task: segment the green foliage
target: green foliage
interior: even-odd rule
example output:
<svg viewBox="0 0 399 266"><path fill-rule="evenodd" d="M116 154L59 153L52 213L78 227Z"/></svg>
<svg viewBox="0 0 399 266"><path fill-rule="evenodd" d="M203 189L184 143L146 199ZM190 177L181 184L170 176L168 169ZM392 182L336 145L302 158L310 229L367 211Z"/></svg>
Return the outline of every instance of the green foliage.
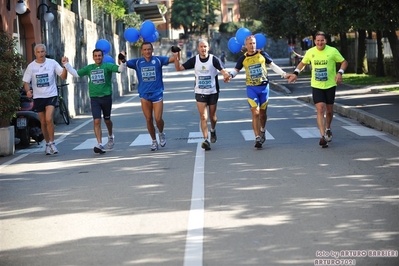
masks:
<svg viewBox="0 0 399 266"><path fill-rule="evenodd" d="M391 77L377 77L373 75L363 74L349 74L345 73L343 76L343 83L354 85L362 85L360 86L379 84L379 85L384 84L390 84L396 82L395 78Z"/></svg>
<svg viewBox="0 0 399 266"><path fill-rule="evenodd" d="M118 19L122 19L125 15L125 4L124 0L93 0L93 4L98 8L108 14L111 14L114 18Z"/></svg>
<svg viewBox="0 0 399 266"><path fill-rule="evenodd" d="M172 5L171 20L171 24L172 28L177 29L183 27L184 34L187 38L190 35L201 35L207 33L210 25L214 25L216 22L216 16L214 11L220 8L218 1L210 0L195 0L191 1L181 0L175 0Z"/></svg>
<svg viewBox="0 0 399 266"><path fill-rule="evenodd" d="M139 30L141 25L144 20L144 18L143 16L136 13L132 13L130 14L126 14L122 19L123 23L125 24L127 28L135 28Z"/></svg>
<svg viewBox="0 0 399 266"><path fill-rule="evenodd" d="M226 23L221 23L219 27L219 32L224 33L235 33L239 28L243 27L243 24L239 22L230 22Z"/></svg>
<svg viewBox="0 0 399 266"><path fill-rule="evenodd" d="M0 78L1 82L0 91L0 120L3 120L9 123L15 115L16 112L20 106L20 93L19 91L22 85L22 69L24 65L24 60L22 56L15 50L16 42L13 38L4 31L0 31Z"/></svg>
<svg viewBox="0 0 399 266"><path fill-rule="evenodd" d="M240 28L244 27L251 31L253 34L262 32L264 28L261 22L257 20L251 20L253 21L243 22L235 22L221 23L219 27L219 32L224 33L228 33L235 34L236 31Z"/></svg>

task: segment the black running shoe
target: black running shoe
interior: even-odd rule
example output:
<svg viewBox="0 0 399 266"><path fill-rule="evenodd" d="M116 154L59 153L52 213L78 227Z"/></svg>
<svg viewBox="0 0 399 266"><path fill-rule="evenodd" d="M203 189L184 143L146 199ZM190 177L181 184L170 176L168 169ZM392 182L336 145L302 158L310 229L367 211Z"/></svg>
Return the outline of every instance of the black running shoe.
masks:
<svg viewBox="0 0 399 266"><path fill-rule="evenodd" d="M202 143L201 147L206 150L210 150L211 149L210 144L208 140L206 140L203 142Z"/></svg>
<svg viewBox="0 0 399 266"><path fill-rule="evenodd" d="M216 131L212 132L211 133L211 139L210 137L211 143L215 143L217 140L217 138Z"/></svg>
<svg viewBox="0 0 399 266"><path fill-rule="evenodd" d="M258 149L262 148L262 144L261 139L260 137L256 137L256 138L255 142L254 147Z"/></svg>
<svg viewBox="0 0 399 266"><path fill-rule="evenodd" d="M94 152L97 153L102 154L106 153L106 152L103 146L98 144L98 145L94 147Z"/></svg>
<svg viewBox="0 0 399 266"><path fill-rule="evenodd" d="M331 142L332 140L333 135L330 129L329 129L327 130L326 130L325 134L325 138L327 142Z"/></svg>
<svg viewBox="0 0 399 266"><path fill-rule="evenodd" d="M324 137L324 136L320 138L319 145L323 147L321 148L327 148L328 146L328 144L325 138Z"/></svg>

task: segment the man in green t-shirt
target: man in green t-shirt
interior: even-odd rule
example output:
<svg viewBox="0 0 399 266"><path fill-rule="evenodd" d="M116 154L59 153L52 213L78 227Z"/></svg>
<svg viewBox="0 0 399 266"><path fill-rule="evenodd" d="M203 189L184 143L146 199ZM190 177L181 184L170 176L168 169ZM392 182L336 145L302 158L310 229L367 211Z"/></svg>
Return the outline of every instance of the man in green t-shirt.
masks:
<svg viewBox="0 0 399 266"><path fill-rule="evenodd" d="M76 71L68 62L68 58L64 57L62 61L65 67L73 77L79 77L88 76L89 80L89 94L91 102L91 109L94 122L94 132L98 143L94 148L94 152L102 154L106 152L102 144L101 113L103 114L103 118L108 131L108 141L107 145L108 149L113 149L114 143L113 124L111 120L112 98L112 73L122 73L126 68L126 62L119 65L111 63L104 63L103 61L104 55L102 49L93 49L93 59L95 63L82 68Z"/></svg>
<svg viewBox="0 0 399 266"><path fill-rule="evenodd" d="M328 142L332 141L331 123L333 118L333 110L335 98L336 88L342 81L342 77L348 65L348 63L336 48L326 45L326 34L320 31L315 34L315 46L307 51L295 70L293 75L289 78L289 83L296 81L298 75L307 64L312 64L312 71L311 82L313 102L314 102L317 112L317 123L321 136L318 144L324 148L328 147ZM338 72L336 72L336 64L340 62L340 68Z"/></svg>

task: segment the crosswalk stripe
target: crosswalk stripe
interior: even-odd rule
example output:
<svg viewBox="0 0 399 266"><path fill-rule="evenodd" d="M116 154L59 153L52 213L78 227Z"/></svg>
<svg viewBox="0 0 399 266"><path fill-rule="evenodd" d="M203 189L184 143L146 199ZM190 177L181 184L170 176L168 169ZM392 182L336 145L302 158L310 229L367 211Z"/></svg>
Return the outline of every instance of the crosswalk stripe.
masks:
<svg viewBox="0 0 399 266"><path fill-rule="evenodd" d="M246 142L247 141L254 141L255 139L254 131L252 130L240 130L240 131L243 136ZM273 140L275 139L266 129L266 140Z"/></svg>
<svg viewBox="0 0 399 266"><path fill-rule="evenodd" d="M143 146L148 145L148 146L152 144L152 139L150 135L151 134L139 134L136 138L129 146Z"/></svg>
<svg viewBox="0 0 399 266"><path fill-rule="evenodd" d="M381 136L386 135L385 133L369 128L362 126L341 126L345 129L360 136ZM320 134L317 127L304 127L300 128L290 128L302 138L306 139L309 138L320 138ZM149 133L145 134L139 134L129 146L149 146L153 143ZM91 138L86 140L79 145L74 148L73 150L91 149L97 144L97 140L95 138ZM200 143L204 141L203 137L202 132L189 132L187 143ZM239 130L245 141L254 141L255 137L254 135L253 130ZM266 141L275 140L275 138L270 133L270 132L266 130ZM107 136L102 138L103 145L107 144ZM40 145L40 151L45 149ZM210 136L210 132L208 132L208 136ZM157 140L159 141L157 133Z"/></svg>
<svg viewBox="0 0 399 266"><path fill-rule="evenodd" d="M92 138L85 140L85 141L73 149L74 150L78 150L91 149L98 144L96 138ZM103 137L102 140L102 144L105 145L108 141L108 137Z"/></svg>
<svg viewBox="0 0 399 266"><path fill-rule="evenodd" d="M378 136L387 135L383 132L373 129L362 126L341 126L344 128L360 136Z"/></svg>
<svg viewBox="0 0 399 266"><path fill-rule="evenodd" d="M316 127L306 127L302 128L292 128L293 131L297 133L300 137L305 138L320 138L320 133L318 128Z"/></svg>

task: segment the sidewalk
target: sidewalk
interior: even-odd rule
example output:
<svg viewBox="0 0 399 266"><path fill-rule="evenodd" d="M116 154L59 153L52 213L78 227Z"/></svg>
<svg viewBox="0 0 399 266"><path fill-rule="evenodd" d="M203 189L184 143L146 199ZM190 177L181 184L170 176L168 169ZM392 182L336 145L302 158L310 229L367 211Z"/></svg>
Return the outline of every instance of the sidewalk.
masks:
<svg viewBox="0 0 399 266"><path fill-rule="evenodd" d="M399 83L395 84L389 84L361 87L344 84L337 86L336 97L334 107L334 111L342 116L354 119L367 126L393 135L399 137L399 93L384 91L381 88L398 87ZM306 102L312 102L310 83L310 76L306 75L299 75L296 84L288 84L286 79L273 79L270 84L270 88L292 96L297 96L297 98ZM275 63L284 69L287 73L291 73L294 67L288 67L288 59L274 59Z"/></svg>

